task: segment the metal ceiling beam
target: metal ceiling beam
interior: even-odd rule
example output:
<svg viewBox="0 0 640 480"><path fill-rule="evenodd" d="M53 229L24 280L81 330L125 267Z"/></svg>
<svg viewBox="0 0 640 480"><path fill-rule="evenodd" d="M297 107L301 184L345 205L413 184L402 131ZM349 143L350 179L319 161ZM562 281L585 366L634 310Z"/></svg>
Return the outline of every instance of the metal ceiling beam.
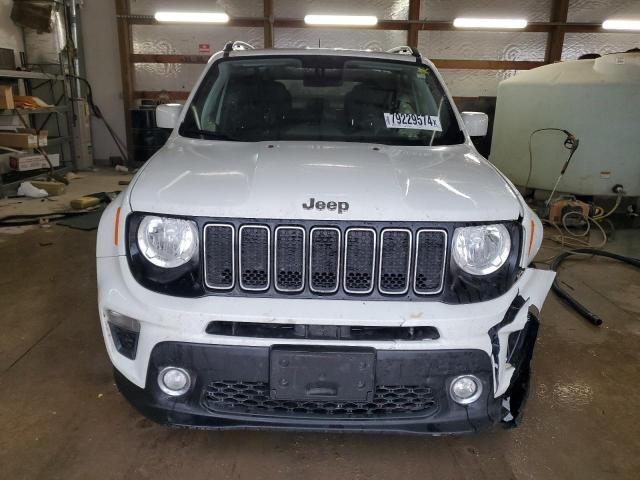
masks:
<svg viewBox="0 0 640 480"><path fill-rule="evenodd" d="M122 94L124 106L126 141L128 155L131 160L132 142L130 110L134 104L133 79L133 74L131 66L132 61L131 58L132 47L131 34L131 24L127 21L125 15L130 14L130 5L129 0L115 0L115 4L117 19L117 29L119 48L120 65L122 86L123 91Z"/></svg>
<svg viewBox="0 0 640 480"><path fill-rule="evenodd" d="M273 0L263 0L264 26L264 48L272 48L274 44L273 31L274 12L273 11Z"/></svg>
<svg viewBox="0 0 640 480"><path fill-rule="evenodd" d="M417 21L419 21L420 17L420 0L409 0L409 5L408 18L409 22L407 36L407 45L417 49L418 43L418 32L419 30Z"/></svg>
<svg viewBox="0 0 640 480"><path fill-rule="evenodd" d="M546 45L545 60L546 63L552 63L560 61L561 59L564 42L565 30L560 26L553 26L549 31ZM550 16L551 23L566 24L568 18L569 0L553 0Z"/></svg>
<svg viewBox="0 0 640 480"><path fill-rule="evenodd" d="M325 28L348 29L397 30L408 30L412 27L418 30L445 31L462 31L460 28L453 27L453 21L405 20L379 20L375 26L334 26L328 27L307 25L303 19L277 18L272 18L271 22L274 28ZM520 29L515 32L549 32L555 29L575 33L600 33L605 32L599 23L536 22L531 22L524 29ZM247 18L243 17L231 18L228 23L217 25L221 27L235 26L242 27L262 27L269 18L265 17ZM135 15L128 14L117 16L123 18L131 25L162 25L163 23L156 21L152 15ZM514 32L514 29L500 29L468 28L463 31L508 32ZM605 31L610 34L623 31ZM215 28L216 24L211 26Z"/></svg>

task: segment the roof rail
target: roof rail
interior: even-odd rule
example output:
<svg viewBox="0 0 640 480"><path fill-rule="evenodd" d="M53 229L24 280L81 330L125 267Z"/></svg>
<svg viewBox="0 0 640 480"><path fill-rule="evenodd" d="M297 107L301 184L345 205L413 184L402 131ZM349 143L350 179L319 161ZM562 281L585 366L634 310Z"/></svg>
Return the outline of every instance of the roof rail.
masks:
<svg viewBox="0 0 640 480"><path fill-rule="evenodd" d="M387 53L395 53L407 55L413 55L413 48L409 46L405 45L401 45L387 50Z"/></svg>
<svg viewBox="0 0 640 480"><path fill-rule="evenodd" d="M238 50L254 50L255 48L254 46L246 42L242 41L230 41L225 44L223 51L223 56L228 57L231 51Z"/></svg>
<svg viewBox="0 0 640 480"><path fill-rule="evenodd" d="M407 55L411 55L415 57L417 62L420 63L420 55L419 51L415 48L410 46L405 45L401 45L388 50L387 49L387 53Z"/></svg>

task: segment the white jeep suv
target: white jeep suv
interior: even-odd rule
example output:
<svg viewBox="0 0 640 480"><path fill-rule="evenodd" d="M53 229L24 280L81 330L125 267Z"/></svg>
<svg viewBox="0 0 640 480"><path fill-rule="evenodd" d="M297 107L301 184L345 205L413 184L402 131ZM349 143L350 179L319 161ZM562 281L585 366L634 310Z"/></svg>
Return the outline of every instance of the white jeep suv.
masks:
<svg viewBox="0 0 640 480"><path fill-rule="evenodd" d="M542 225L509 181L476 151L469 137L486 133L486 115L458 112L434 65L407 47L387 53L330 49L253 50L231 42L211 59L185 105L164 105L157 109L158 126L175 128L166 145L142 167L127 189L105 210L97 236L97 269L101 326L119 389L145 416L162 423L196 427L390 431L439 434L480 430L499 423L515 424L526 396L539 313L555 274L528 266L541 244Z"/></svg>

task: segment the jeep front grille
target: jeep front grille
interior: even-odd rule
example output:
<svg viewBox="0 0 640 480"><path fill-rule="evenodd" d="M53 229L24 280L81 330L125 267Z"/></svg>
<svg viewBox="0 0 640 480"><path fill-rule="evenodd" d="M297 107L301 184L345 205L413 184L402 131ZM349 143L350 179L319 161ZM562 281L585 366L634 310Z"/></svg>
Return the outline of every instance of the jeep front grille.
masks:
<svg viewBox="0 0 640 480"><path fill-rule="evenodd" d="M337 295L357 298L372 295L398 297L409 295L432 296L442 292L447 254L447 230L434 228L397 228L390 226L342 226L263 224L256 223L238 224L211 223L204 227L204 260L205 284L209 290L249 294L270 293L287 295L304 294L308 296Z"/></svg>

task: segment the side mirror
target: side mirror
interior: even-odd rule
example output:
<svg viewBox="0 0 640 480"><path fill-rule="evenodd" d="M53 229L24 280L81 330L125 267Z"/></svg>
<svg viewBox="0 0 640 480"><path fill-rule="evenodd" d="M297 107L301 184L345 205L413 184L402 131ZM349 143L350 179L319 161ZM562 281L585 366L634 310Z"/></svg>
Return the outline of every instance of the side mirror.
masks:
<svg viewBox="0 0 640 480"><path fill-rule="evenodd" d="M159 105L156 109L156 123L159 128L174 129L178 124L179 117L183 106L180 104L165 104Z"/></svg>
<svg viewBox="0 0 640 480"><path fill-rule="evenodd" d="M462 112L461 115L468 133L472 137L482 137L487 135L489 119L487 114L480 112L470 112Z"/></svg>

